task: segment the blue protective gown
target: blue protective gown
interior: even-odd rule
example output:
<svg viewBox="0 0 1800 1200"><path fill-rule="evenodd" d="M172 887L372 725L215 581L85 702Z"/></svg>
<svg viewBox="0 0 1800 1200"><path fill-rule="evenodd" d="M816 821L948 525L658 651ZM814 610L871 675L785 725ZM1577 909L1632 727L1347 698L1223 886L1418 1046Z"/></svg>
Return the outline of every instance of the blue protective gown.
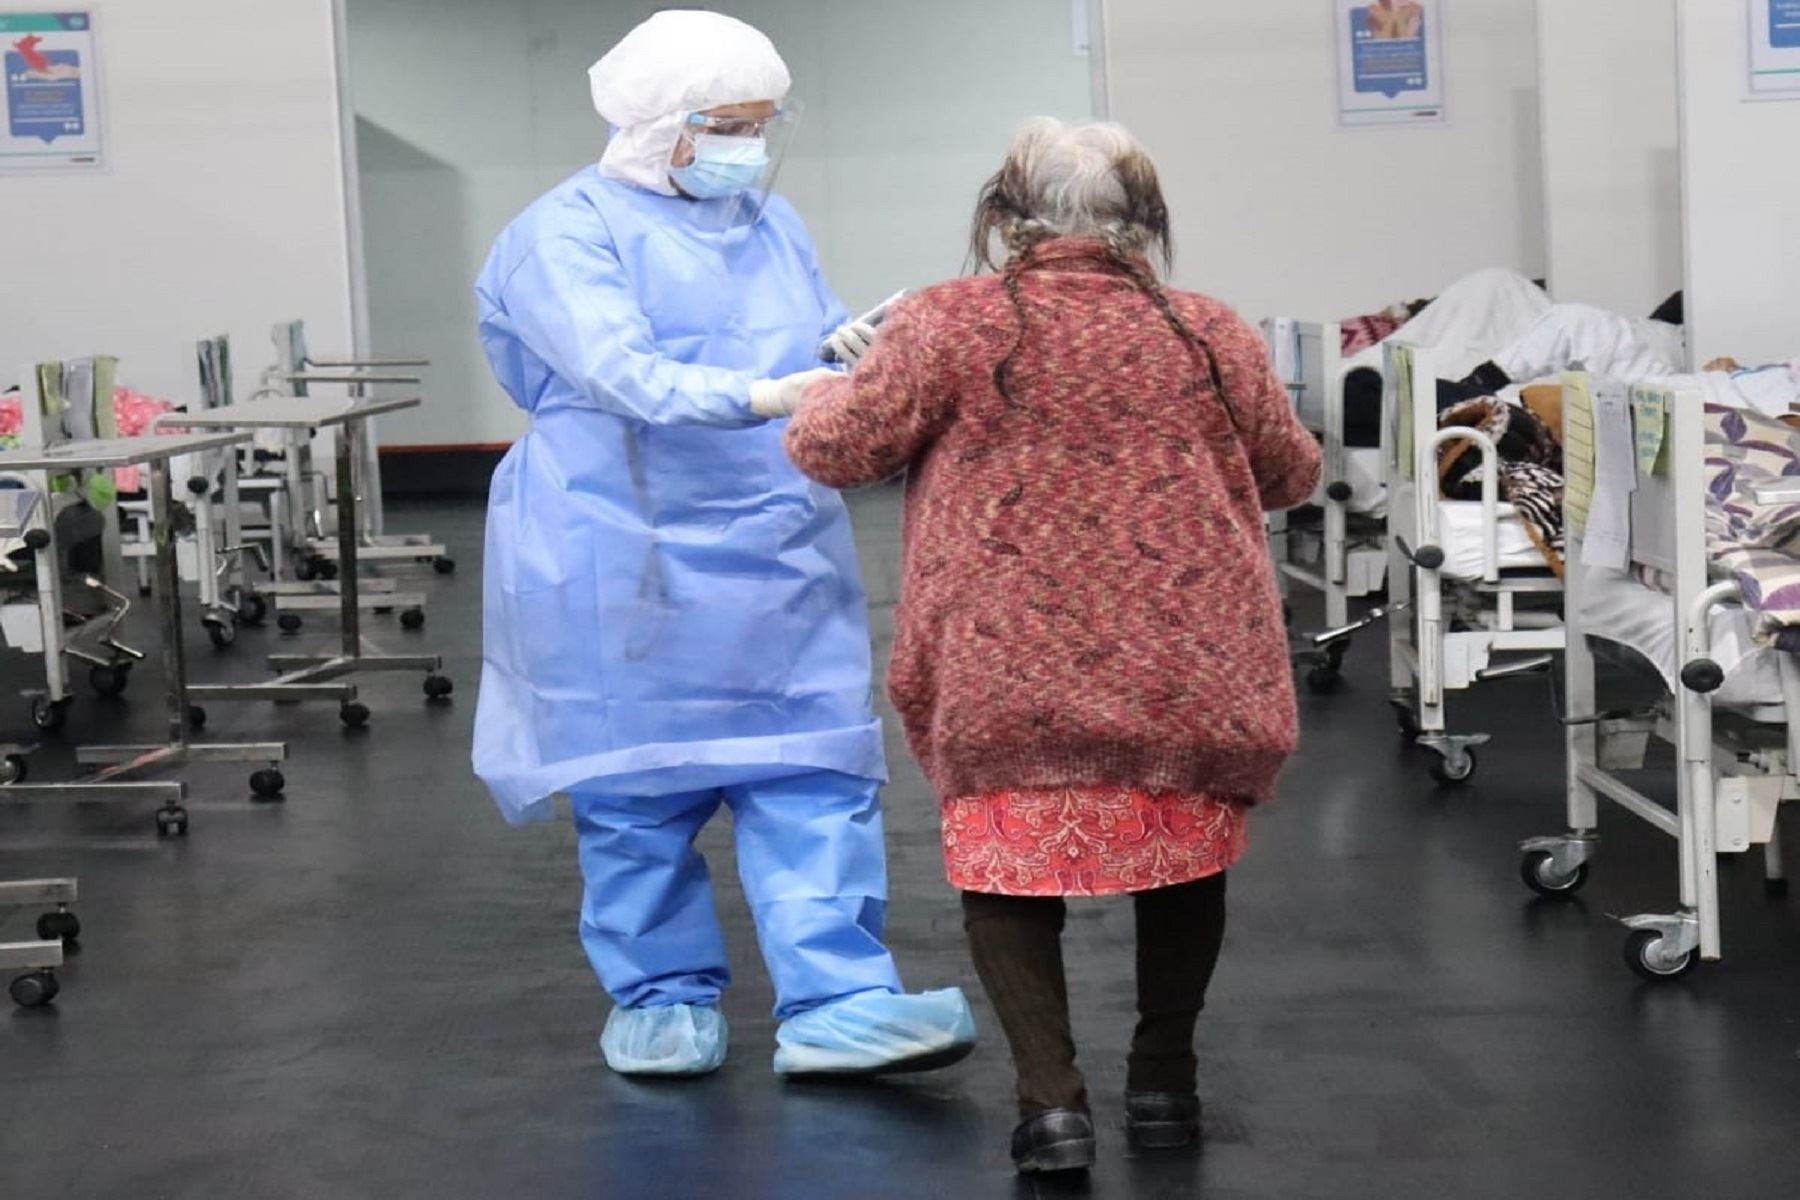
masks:
<svg viewBox="0 0 1800 1200"><path fill-rule="evenodd" d="M480 335L498 381L533 420L493 476L487 522L484 649L473 764L511 822L548 817L553 794L586 790L617 796L670 796L824 771L871 781L886 778L879 727L872 713L867 617L847 512L839 495L810 483L785 459L781 423L764 423L749 411L750 383L818 366L816 345L847 316L822 280L813 246L793 208L773 197L752 227L719 230L720 204L654 194L587 169L545 195L502 233L478 282Z"/></svg>

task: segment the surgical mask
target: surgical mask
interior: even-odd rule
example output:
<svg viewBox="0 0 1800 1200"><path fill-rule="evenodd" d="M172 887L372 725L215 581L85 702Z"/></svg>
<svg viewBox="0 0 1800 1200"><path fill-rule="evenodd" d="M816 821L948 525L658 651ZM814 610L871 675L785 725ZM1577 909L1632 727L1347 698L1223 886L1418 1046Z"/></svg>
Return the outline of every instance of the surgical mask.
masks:
<svg viewBox="0 0 1800 1200"><path fill-rule="evenodd" d="M694 161L687 166L673 169L671 176L677 185L689 195L699 199L715 199L735 195L752 188L762 176L770 162L766 139L761 137L730 137L713 134L700 134L693 137Z"/></svg>

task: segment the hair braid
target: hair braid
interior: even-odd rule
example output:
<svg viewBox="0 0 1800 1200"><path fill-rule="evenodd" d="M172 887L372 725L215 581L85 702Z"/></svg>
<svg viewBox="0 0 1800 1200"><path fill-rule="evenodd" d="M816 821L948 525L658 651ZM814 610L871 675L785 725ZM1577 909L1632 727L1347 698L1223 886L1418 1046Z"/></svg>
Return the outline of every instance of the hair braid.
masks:
<svg viewBox="0 0 1800 1200"><path fill-rule="evenodd" d="M1164 319L1186 346L1198 365L1203 363L1209 380L1231 424L1234 434L1242 435L1242 427L1228 395L1216 357L1208 343L1181 318L1168 294L1146 261L1136 255L1122 253L1109 242L1108 259L1119 269L1150 299Z"/></svg>

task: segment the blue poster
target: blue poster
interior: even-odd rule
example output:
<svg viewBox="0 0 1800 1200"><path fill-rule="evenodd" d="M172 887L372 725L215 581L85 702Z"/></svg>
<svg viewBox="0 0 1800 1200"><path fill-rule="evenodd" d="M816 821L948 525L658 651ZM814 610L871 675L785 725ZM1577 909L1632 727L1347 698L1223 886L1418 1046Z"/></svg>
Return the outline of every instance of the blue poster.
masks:
<svg viewBox="0 0 1800 1200"><path fill-rule="evenodd" d="M1367 5L1351 10L1354 90L1359 93L1378 93L1392 100L1404 92L1424 91L1430 86L1423 15L1422 10L1412 9L1417 18L1407 25L1381 23L1376 5Z"/></svg>
<svg viewBox="0 0 1800 1200"><path fill-rule="evenodd" d="M5 117L0 122L0 170L92 169L102 166L98 66L92 13L87 11L0 12L0 95Z"/></svg>
<svg viewBox="0 0 1800 1200"><path fill-rule="evenodd" d="M1445 120L1445 91L1442 47L1444 14L1442 0L1332 0L1338 63L1338 111L1340 124L1349 127L1402 123L1433 123Z"/></svg>
<svg viewBox="0 0 1800 1200"><path fill-rule="evenodd" d="M1770 46L1776 49L1791 49L1800 48L1800 0L1768 0L1770 32Z"/></svg>
<svg viewBox="0 0 1800 1200"><path fill-rule="evenodd" d="M5 56L7 107L10 135L15 138L36 138L49 145L59 137L80 137L85 131L79 52L72 50L41 51L32 48L25 52L10 49Z"/></svg>

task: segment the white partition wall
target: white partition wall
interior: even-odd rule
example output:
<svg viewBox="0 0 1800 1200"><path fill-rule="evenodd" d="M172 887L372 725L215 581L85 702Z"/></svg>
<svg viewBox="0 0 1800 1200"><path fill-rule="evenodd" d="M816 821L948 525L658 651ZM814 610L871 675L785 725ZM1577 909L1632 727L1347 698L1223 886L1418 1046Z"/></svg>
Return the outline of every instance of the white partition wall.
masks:
<svg viewBox="0 0 1800 1200"><path fill-rule="evenodd" d="M1557 299L1591 304L1642 318L1682 284L1681 179L1677 124L1676 49L1676 0L1550 0L1537 5L1538 59L1548 281Z"/></svg>
<svg viewBox="0 0 1800 1200"><path fill-rule="evenodd" d="M1718 356L1731 356L1746 364L1789 360L1800 354L1800 100L1748 101L1748 3L1761 0L1681 0L1678 33L1681 76L1680 103L1687 285L1686 310L1690 358L1697 367Z"/></svg>
<svg viewBox="0 0 1800 1200"><path fill-rule="evenodd" d="M107 164L96 172L7 176L0 183L0 225L9 231L0 306L0 378L10 385L24 362L105 352L120 357L120 381L146 393L189 399L196 385L194 347L199 337L230 333L241 391L273 357L268 330L277 321L304 317L319 348L352 346L352 293L331 0L291 0L278 4L223 0L128 0L96 6Z"/></svg>
<svg viewBox="0 0 1800 1200"><path fill-rule="evenodd" d="M1431 125L1339 129L1332 6L1327 0L1259 0L1252 4L1182 0L1104 0L1109 112L1144 138L1157 159L1171 206L1178 251L1178 283L1214 294L1253 315L1288 314L1334 320L1435 291L1465 273L1492 265L1538 275L1544 266L1534 5L1527 0L1455 0L1442 6L1448 119Z"/></svg>

